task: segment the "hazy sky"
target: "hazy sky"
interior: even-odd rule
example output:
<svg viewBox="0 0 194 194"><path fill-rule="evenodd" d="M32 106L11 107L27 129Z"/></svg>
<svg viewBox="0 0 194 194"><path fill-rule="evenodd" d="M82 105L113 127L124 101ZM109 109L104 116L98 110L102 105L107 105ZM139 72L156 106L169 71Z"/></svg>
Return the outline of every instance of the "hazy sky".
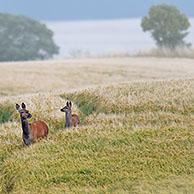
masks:
<svg viewBox="0 0 194 194"><path fill-rule="evenodd" d="M145 15L148 11L150 6L154 4L166 3L175 5L189 16L194 18L194 0L0 0L0 12L5 12L24 15L32 17L36 19L45 20L80 20L85 19L89 20L94 19L113 19L135 17L140 17Z"/></svg>

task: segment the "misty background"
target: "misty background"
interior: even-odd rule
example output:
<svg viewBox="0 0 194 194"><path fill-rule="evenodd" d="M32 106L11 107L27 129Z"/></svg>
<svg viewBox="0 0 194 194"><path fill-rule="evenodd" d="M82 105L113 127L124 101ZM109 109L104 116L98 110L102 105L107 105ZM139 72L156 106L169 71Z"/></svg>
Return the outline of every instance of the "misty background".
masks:
<svg viewBox="0 0 194 194"><path fill-rule="evenodd" d="M183 12L190 18L191 27L189 30L189 34L186 40L194 45L194 14L193 9L194 5L194 1L190 0L186 1L180 0L144 0L146 1L138 0L134 1L124 0L80 0L82 1L74 0L69 1L67 0L27 0L5 0L0 2L0 12L9 13L28 16L37 20L44 22L54 33L54 40L60 48L60 53L56 58L61 58L78 55L90 56L91 55L102 55L118 53L125 53L134 54L143 50L154 48L155 44L149 33L144 33L140 27L141 20L148 12L151 6L158 4L165 3L170 5L174 5Z"/></svg>

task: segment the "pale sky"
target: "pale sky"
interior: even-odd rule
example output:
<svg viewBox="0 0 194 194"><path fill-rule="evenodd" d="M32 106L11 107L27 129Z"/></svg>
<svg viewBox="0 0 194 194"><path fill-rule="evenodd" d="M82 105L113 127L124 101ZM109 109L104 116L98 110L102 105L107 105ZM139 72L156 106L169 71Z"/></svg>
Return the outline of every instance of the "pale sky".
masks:
<svg viewBox="0 0 194 194"><path fill-rule="evenodd" d="M165 3L176 6L187 15L194 18L194 0L0 0L0 12L4 12L16 14L24 15L40 20L76 20L109 19L134 18L141 17L146 15L151 5Z"/></svg>

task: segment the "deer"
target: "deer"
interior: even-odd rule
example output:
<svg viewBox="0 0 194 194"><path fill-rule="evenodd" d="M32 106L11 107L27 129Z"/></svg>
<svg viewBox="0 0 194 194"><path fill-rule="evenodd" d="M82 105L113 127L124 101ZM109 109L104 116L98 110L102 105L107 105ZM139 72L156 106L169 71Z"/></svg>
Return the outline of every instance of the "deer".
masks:
<svg viewBox="0 0 194 194"><path fill-rule="evenodd" d="M37 140L39 139L46 138L47 138L49 130L48 126L47 125L44 121L38 121L31 123L28 122L28 118L29 120L32 116L26 108L26 107L25 103L22 103L21 106L21 108L19 104L16 104L16 110L19 112L21 120L23 135L22 134L23 141L26 146L29 146Z"/></svg>
<svg viewBox="0 0 194 194"><path fill-rule="evenodd" d="M78 126L80 122L79 117L77 114L72 114L72 104L71 100L69 103L67 100L66 106L61 109L62 112L65 112L66 116L66 121L65 128L71 128L73 125L73 127L77 127Z"/></svg>

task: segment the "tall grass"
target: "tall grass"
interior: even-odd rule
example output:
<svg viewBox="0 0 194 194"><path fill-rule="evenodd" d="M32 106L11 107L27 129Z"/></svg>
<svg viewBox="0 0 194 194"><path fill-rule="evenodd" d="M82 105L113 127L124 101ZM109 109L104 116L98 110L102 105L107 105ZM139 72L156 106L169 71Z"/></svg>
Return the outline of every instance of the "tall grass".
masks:
<svg viewBox="0 0 194 194"><path fill-rule="evenodd" d="M1 152L0 165L0 191L4 193L103 193L194 193L193 183L194 173L194 156L193 152L194 140L193 122L194 118L193 114L194 110L194 80L182 81L184 80L172 81L141 82L104 87L77 92L58 95L34 95L28 103L28 107L34 117L42 119L49 123L51 130L48 140L38 142L27 149L22 143L21 133L13 133L15 129L21 132L21 128L15 116L16 124L5 124L1 126L2 135L0 137ZM64 121L63 116L59 109L66 101L67 98L73 101L73 112L77 112L84 115L84 119L80 127L66 132L63 127L58 125L56 120Z"/></svg>
<svg viewBox="0 0 194 194"><path fill-rule="evenodd" d="M174 185L178 184L176 191L184 190L188 192L193 191L194 187L187 188L187 183L191 184L194 166L193 165L194 160L192 152L192 147L194 146L193 135L193 131L187 129L165 128L158 130L143 130L132 133L128 130L120 128L116 130L111 130L111 134L107 126L104 132L98 132L90 127L87 132L83 129L80 133L73 132L69 133L59 133L52 137L51 142L42 142L29 149L22 148L6 161L2 164L2 171L3 175L1 179L1 183L3 191L7 192L11 191L17 193L24 193L30 191L34 193L61 193L65 192L76 193L96 193L103 192L118 193L122 192L127 193L141 193L141 188L148 187L147 192L152 192L152 185L156 186L160 186L160 181L166 181L173 177L177 181L169 183L169 190L163 186L162 192L168 192L174 189ZM186 182L182 184L181 190L177 189L183 176Z"/></svg>
<svg viewBox="0 0 194 194"><path fill-rule="evenodd" d="M30 92L31 88L14 88L14 90L7 90L7 97L0 97L1 111L6 115L8 111L12 117L5 117L5 122L0 124L0 193L28 194L61 193L132 193L136 194L159 193L194 193L194 129L194 85L192 59L148 59L143 58L139 59L91 60L95 67L77 59L77 69L73 62L74 76L64 77L62 70L67 69L65 64L44 65L40 71L46 75L36 77L37 91L41 91L44 84L45 87L43 91L47 91L56 86L61 89L56 92L43 92L36 94L21 95L21 93ZM49 126L50 133L47 140L41 140L29 147L23 146L21 125L19 115L15 109L15 103L25 102L32 116L31 122L38 120L44 120ZM79 127L68 130L64 129L65 121L64 115L60 110L65 104L67 99L73 102L73 113L77 113L82 119ZM48 66L60 78L52 77L56 81L56 85L49 85L50 81L39 85L37 83L41 83L42 79L50 75ZM36 65L29 64L27 72L32 71L32 75L37 74ZM84 88L91 84L91 79L94 84L102 86L89 89ZM13 70L9 71L3 65L6 75L13 71L19 71L9 63ZM27 85L31 83L25 74L21 72ZM72 83L77 89L68 89ZM20 85L20 79L13 84ZM24 64L16 64L20 66L23 68ZM73 71L69 69L65 74ZM0 87L5 87L4 82ZM109 69L105 65L110 64ZM92 73L90 78L88 72Z"/></svg>

